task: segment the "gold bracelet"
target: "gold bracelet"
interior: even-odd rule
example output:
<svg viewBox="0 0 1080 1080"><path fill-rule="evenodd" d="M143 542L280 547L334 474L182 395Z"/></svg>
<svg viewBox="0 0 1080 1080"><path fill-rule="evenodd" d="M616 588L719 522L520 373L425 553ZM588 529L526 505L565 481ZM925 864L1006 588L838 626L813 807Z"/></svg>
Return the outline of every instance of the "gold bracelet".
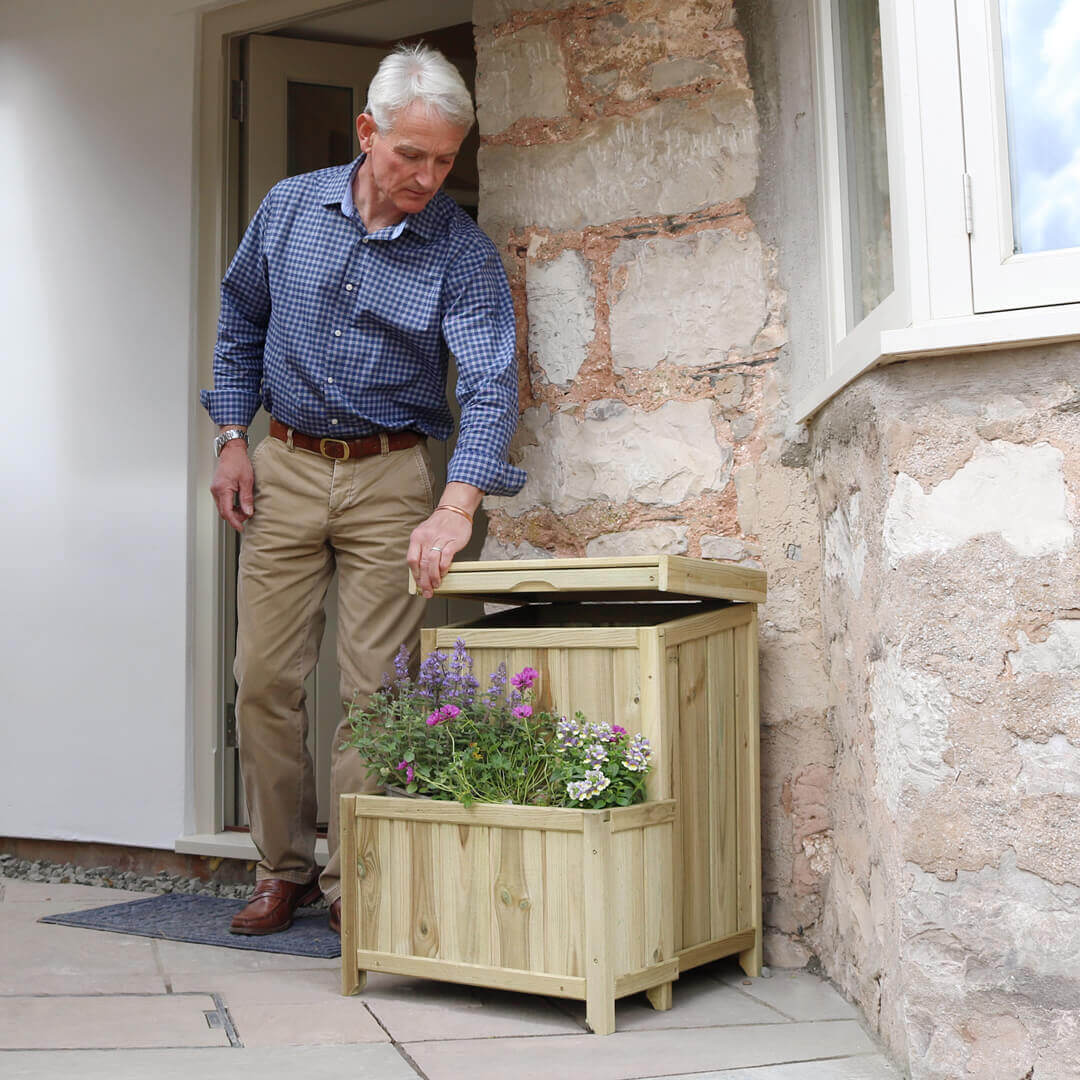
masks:
<svg viewBox="0 0 1080 1080"><path fill-rule="evenodd" d="M455 513L465 518L471 523L473 522L473 516L465 510L451 504L440 504L437 505L436 510L447 510Z"/></svg>

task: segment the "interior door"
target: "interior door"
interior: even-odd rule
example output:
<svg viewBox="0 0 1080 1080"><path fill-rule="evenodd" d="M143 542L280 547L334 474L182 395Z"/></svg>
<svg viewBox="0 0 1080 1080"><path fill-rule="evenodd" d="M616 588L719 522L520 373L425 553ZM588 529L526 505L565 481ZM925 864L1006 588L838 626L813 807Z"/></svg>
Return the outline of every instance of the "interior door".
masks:
<svg viewBox="0 0 1080 1080"><path fill-rule="evenodd" d="M247 221L271 187L284 177L348 162L359 153L354 120L364 106L367 87L380 61L388 53L386 49L300 40L282 37L253 35L246 39L247 107L241 135L246 166L242 189L242 214ZM328 821L330 747L342 712L337 661L337 590L335 577L328 594L326 627L319 660L306 686L310 725L308 744L315 766L320 822ZM434 599L428 603L425 626L437 626L474 617L477 605L448 604L445 599ZM447 459L452 446L432 440L430 445L439 491L445 480ZM479 513L472 542L461 558L477 558L486 530ZM267 434L269 418L260 410L250 428L251 447ZM246 807L237 768L235 824L247 824ZM457 405L451 393L450 403L456 419ZM457 379L451 362L450 387ZM403 588L408 570L402 566Z"/></svg>

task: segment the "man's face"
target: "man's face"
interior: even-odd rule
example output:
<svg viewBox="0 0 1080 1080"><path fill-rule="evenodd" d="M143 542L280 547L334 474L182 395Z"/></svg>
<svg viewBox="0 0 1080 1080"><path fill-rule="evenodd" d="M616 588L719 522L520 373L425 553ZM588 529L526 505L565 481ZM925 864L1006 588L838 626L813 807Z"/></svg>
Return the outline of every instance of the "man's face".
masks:
<svg viewBox="0 0 1080 1080"><path fill-rule="evenodd" d="M361 148L367 151L374 185L380 197L389 201L402 213L415 214L422 210L439 189L451 169L466 132L464 128L452 124L436 112L430 112L417 102L395 115L392 127L385 131L378 130L372 117L365 113L357 118L357 130Z"/></svg>

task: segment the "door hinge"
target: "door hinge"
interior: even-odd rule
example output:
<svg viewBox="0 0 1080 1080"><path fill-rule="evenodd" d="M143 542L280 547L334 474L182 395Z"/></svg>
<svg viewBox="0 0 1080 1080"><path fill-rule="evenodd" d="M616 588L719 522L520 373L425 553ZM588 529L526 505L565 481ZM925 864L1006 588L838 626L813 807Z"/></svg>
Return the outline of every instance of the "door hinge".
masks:
<svg viewBox="0 0 1080 1080"><path fill-rule="evenodd" d="M225 707L224 722L224 743L226 748L235 748L238 746L237 735L237 728L235 706L233 703L226 703Z"/></svg>
<svg viewBox="0 0 1080 1080"><path fill-rule="evenodd" d="M971 175L966 172L962 174L963 188L964 208L965 226L966 232L969 236L973 234L973 216L972 193Z"/></svg>
<svg viewBox="0 0 1080 1080"><path fill-rule="evenodd" d="M230 114L232 119L243 123L246 119L247 87L246 80L231 80L231 101Z"/></svg>

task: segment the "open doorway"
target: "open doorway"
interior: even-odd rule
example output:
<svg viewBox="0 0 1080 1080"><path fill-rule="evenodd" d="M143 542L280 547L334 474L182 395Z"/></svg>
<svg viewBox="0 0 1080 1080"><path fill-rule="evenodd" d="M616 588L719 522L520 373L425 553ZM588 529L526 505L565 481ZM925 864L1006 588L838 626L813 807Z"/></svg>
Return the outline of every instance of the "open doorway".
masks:
<svg viewBox="0 0 1080 1080"><path fill-rule="evenodd" d="M229 43L230 108L227 193L226 258L231 258L248 221L271 186L284 177L350 162L358 152L354 118L363 110L367 86L379 62L397 43L421 40L441 50L459 69L472 92L476 65L471 18L471 0L382 0L292 21L269 32L235 36ZM330 742L342 714L337 663L337 589L333 582L327 597L327 623L318 663L306 686L310 726L308 744L315 764L320 823L328 820ZM224 554L222 639L223 709L222 811L225 830L246 830L247 820L236 749L232 668L235 647L238 538L228 529ZM480 189L476 161L479 138L474 125L443 188L475 219ZM429 602L424 625L443 625L476 617L479 606L435 600ZM431 442L432 459L441 485L454 439L447 444ZM460 558L478 558L486 531L482 511L476 517L472 542ZM261 411L251 426L252 447L268 432L268 418ZM451 358L449 403L457 411L452 391L457 375Z"/></svg>

